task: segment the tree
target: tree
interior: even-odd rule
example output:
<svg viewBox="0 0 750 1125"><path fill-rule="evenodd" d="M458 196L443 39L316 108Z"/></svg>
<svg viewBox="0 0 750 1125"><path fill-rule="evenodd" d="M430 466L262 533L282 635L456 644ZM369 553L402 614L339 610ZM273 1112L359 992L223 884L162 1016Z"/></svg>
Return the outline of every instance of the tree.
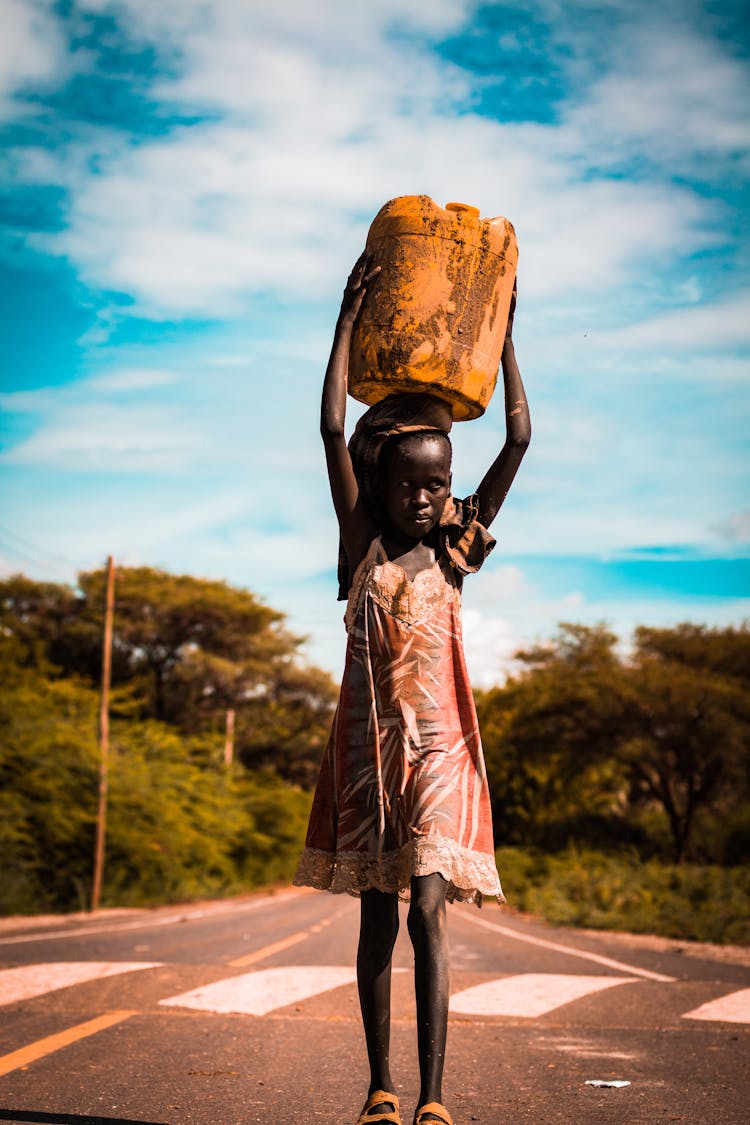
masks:
<svg viewBox="0 0 750 1125"><path fill-rule="evenodd" d="M94 691L72 681L52 681L33 668L18 667L14 641L5 638L0 648L3 688L0 700L0 852L2 867L0 878L0 913L87 907L92 863L97 784L97 750L96 735L97 697Z"/></svg>
<svg viewBox="0 0 750 1125"><path fill-rule="evenodd" d="M252 698L240 711L236 738L237 750L240 759L249 769L270 768L286 781L311 789L317 778L320 763L330 731L337 692L334 682L328 674L317 669L291 664L282 669L268 689Z"/></svg>
<svg viewBox="0 0 750 1125"><path fill-rule="evenodd" d="M549 643L518 654L526 668L504 686L476 697L493 803L493 816L498 842L527 842L548 845L572 832L596 829L602 820L622 822L623 772L613 753L613 733L622 717L621 664L614 650L616 639L604 626L590 627L563 623L557 636Z"/></svg>
<svg viewBox="0 0 750 1125"><path fill-rule="evenodd" d="M265 605L250 592L229 586L226 582L198 579L188 575L176 576L153 568L139 567L118 569L114 647L127 662L128 675L148 684L149 712L157 719L179 722L183 727L191 723L183 703L190 701L193 716L202 708L223 709L248 697L272 676L277 666L290 660L300 642L283 628L284 615ZM99 570L79 575L79 584L88 609L103 607L105 572Z"/></svg>
<svg viewBox="0 0 750 1125"><path fill-rule="evenodd" d="M750 683L750 625L711 628L704 625L692 623L683 623L671 628L658 628L641 626L636 629L636 644L640 658L650 657L668 660L700 672L709 672L745 685Z"/></svg>
<svg viewBox="0 0 750 1125"><path fill-rule="evenodd" d="M615 651L615 637L602 627L564 625L552 642L521 654L526 670L503 686L478 698L496 825L501 842L563 843L567 833L618 837L639 842L638 809L659 809L668 826L674 859L679 863L691 854L698 818L708 816L728 822L737 814L740 835L746 829L749 792L750 702L748 695L750 633L746 627L721 629L685 624L672 629L639 628L632 656L620 658ZM737 842L736 854L748 845Z"/></svg>
<svg viewBox="0 0 750 1125"><path fill-rule="evenodd" d="M750 738L750 704L747 693L748 661L750 634L747 629L706 629L700 626L681 625L673 629L639 629L636 633L636 651L627 671L626 722L617 740L617 752L628 772L631 788L630 798L633 803L657 802L663 809L669 821L675 863L687 858L698 812L747 797Z"/></svg>
<svg viewBox="0 0 750 1125"><path fill-rule="evenodd" d="M64 649L69 649L72 636L76 633L80 617L80 600L72 588L63 584L33 581L20 573L0 581L0 626L6 640L13 638L15 642L15 662L21 666L49 670L51 665L60 665Z"/></svg>
<svg viewBox="0 0 750 1125"><path fill-rule="evenodd" d="M114 716L152 718L173 724L185 735L222 732L229 708L237 713L235 746L238 758L250 768L264 767L295 783L312 786L329 728L336 691L328 674L302 663L297 656L301 640L285 628L284 615L262 603L253 593L218 582L141 567L118 568L113 643L113 708ZM20 575L0 583L0 624L17 645L17 661L65 677L75 676L95 687L100 681L105 582L104 569L79 575L79 589L35 582Z"/></svg>
<svg viewBox="0 0 750 1125"><path fill-rule="evenodd" d="M291 877L302 846L310 801L309 795L275 778L222 767L219 740L204 736L184 737L165 723L130 718L113 723L104 900L108 905L186 900L201 895L235 892ZM4 689L0 703L0 914L87 908L90 899L97 783L97 693L79 682L49 678L36 669L18 666L15 638L0 637L0 666Z"/></svg>

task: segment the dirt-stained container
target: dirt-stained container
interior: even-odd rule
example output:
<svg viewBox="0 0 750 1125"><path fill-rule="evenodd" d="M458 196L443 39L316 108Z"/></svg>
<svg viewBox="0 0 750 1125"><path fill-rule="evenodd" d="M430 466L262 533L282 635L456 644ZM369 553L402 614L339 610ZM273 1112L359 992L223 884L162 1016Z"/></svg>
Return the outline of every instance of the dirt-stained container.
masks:
<svg viewBox="0 0 750 1125"><path fill-rule="evenodd" d="M449 402L456 420L475 418L483 413L495 388L516 271L518 252L514 229L506 218L481 219L478 208L459 203L448 203L444 209L426 195L397 197L384 205L372 222L365 245L382 271L371 281L351 342L348 390L355 398L370 405L393 393L428 392Z"/></svg>

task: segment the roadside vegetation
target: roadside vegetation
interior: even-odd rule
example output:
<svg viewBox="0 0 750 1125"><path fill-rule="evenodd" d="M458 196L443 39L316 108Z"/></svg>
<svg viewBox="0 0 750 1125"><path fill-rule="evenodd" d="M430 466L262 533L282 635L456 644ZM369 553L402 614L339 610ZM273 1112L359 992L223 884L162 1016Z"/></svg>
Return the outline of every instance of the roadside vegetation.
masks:
<svg viewBox="0 0 750 1125"><path fill-rule="evenodd" d="M103 905L152 904L240 892L291 878L304 837L313 781L330 723L336 692L329 676L299 660L300 640L285 630L283 617L247 592L224 584L142 568L118 570L114 629L109 784ZM0 584L0 855L0 913L85 909L90 900L98 785L98 718L104 596L104 571L80 575L78 590L16 576ZM227 754L227 712L237 715Z"/></svg>
<svg viewBox="0 0 750 1125"><path fill-rule="evenodd" d="M715 629L685 623L673 629L638 628L630 654L620 655L615 637L605 629L566 624L549 643L519 655L519 671L505 685L477 695L498 845L498 864L509 901L518 908L540 914L552 923L647 932L714 942L750 943L750 628Z"/></svg>
<svg viewBox="0 0 750 1125"><path fill-rule="evenodd" d="M490 783L500 873L510 904L556 923L649 932L717 942L750 943L750 627L715 629L687 624L671 629L640 628L627 656L606 628L565 625L549 643L518 655L517 671L504 685L476 694ZM325 673L303 662L300 639L287 632L283 616L244 589L146 568L118 570L113 653L111 750L103 905L140 905L224 895L290 880L303 840L312 791L335 704L336 687ZM90 901L98 777L97 727L105 574L83 573L76 588L15 576L0 583L0 914L84 909Z"/></svg>
<svg viewBox="0 0 750 1125"><path fill-rule="evenodd" d="M661 935L685 940L750 945L750 870L746 865L729 867L697 863L669 864L653 858L645 860L633 849L613 853L570 845L557 854L506 847L497 849L497 860L506 896L511 907L545 918L550 924Z"/></svg>

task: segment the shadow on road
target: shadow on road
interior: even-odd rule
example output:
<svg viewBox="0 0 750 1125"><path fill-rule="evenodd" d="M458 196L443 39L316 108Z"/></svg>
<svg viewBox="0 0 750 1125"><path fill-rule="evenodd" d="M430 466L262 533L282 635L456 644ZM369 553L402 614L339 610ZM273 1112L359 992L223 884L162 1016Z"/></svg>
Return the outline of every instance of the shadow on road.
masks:
<svg viewBox="0 0 750 1125"><path fill-rule="evenodd" d="M31 1123L35 1125L81 1125L167 1125L167 1123L147 1122L140 1120L62 1113L37 1112L26 1110L0 1109L0 1121L14 1123Z"/></svg>

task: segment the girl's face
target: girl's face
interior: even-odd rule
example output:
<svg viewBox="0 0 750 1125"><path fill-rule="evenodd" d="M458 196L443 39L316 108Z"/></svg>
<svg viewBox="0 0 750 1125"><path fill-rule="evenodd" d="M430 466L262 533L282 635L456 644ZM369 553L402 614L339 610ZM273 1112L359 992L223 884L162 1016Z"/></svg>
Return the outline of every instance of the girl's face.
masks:
<svg viewBox="0 0 750 1125"><path fill-rule="evenodd" d="M389 527L400 536L416 542L424 538L439 523L451 487L451 449L449 441L442 435L418 434L402 438L385 447L381 461L382 500Z"/></svg>

